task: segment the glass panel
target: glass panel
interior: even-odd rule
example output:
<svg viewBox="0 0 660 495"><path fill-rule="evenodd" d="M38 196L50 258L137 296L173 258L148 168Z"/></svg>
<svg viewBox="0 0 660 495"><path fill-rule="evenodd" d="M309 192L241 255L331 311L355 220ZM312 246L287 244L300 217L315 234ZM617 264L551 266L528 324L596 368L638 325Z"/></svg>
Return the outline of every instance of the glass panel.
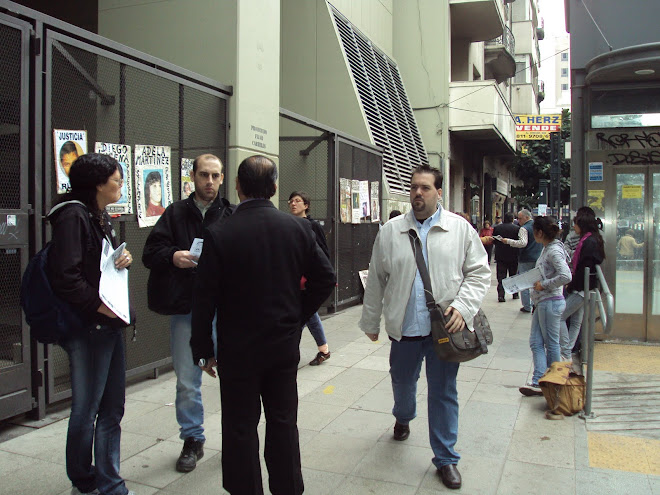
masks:
<svg viewBox="0 0 660 495"><path fill-rule="evenodd" d="M653 243L652 277L651 284L652 305L651 315L660 315L660 173L653 173L653 213L651 238Z"/></svg>
<svg viewBox="0 0 660 495"><path fill-rule="evenodd" d="M644 248L644 174L623 174L617 174L617 246L615 311L620 314L644 314Z"/></svg>

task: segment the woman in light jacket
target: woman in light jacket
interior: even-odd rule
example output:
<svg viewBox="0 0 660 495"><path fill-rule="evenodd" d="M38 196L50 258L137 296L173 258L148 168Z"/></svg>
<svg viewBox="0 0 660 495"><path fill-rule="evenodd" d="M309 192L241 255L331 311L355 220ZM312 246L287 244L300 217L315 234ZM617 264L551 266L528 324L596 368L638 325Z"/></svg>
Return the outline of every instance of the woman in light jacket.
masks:
<svg viewBox="0 0 660 495"><path fill-rule="evenodd" d="M532 352L534 369L531 381L519 389L522 394L527 396L542 395L538 382L541 377L552 363L560 360L560 324L562 315L566 305L563 294L563 286L571 281L571 273L567 261L567 255L563 245L557 238L560 230L556 220L552 217L537 216L534 221L533 228L534 239L544 246L535 266L540 270L541 279L536 282L531 292L531 296L534 306L530 338L530 347Z"/></svg>

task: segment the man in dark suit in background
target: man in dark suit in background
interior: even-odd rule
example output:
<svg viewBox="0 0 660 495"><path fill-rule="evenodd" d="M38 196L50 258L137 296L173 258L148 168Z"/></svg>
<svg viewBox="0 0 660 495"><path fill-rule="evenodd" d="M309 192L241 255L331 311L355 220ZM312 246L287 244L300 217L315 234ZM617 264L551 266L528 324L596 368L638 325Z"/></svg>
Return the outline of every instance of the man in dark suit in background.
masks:
<svg viewBox="0 0 660 495"><path fill-rule="evenodd" d="M277 167L269 158L253 155L242 162L238 170L236 188L241 202L232 216L206 230L193 297L191 345L195 362L213 377L216 360L213 354L212 321L217 308L217 367L221 386L223 487L232 494L263 494L259 457L257 429L262 401L266 419L265 457L271 494L294 495L303 493L297 423L298 396L296 378L302 325L314 314L335 286L335 274L329 261L318 246L308 221L278 211L269 200L276 192ZM307 279L306 290L300 291L300 281L303 276Z"/></svg>
<svg viewBox="0 0 660 495"><path fill-rule="evenodd" d="M502 284L503 279L516 274L518 269L518 250L508 245L508 241L500 241L495 238L495 257L497 268L496 272L498 283L497 287L498 297L498 302L505 302L505 291ZM495 226L493 230L493 236L500 236L504 239L518 239L520 227L513 224L513 214L509 212L504 214L504 222ZM514 294L513 298L516 299L518 295Z"/></svg>

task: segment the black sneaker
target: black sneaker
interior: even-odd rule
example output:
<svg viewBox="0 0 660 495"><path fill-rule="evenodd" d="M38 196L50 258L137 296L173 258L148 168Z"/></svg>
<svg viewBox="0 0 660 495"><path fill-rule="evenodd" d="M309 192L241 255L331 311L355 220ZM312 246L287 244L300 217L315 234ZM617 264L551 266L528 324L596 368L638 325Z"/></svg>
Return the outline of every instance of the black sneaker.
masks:
<svg viewBox="0 0 660 495"><path fill-rule="evenodd" d="M200 440L196 440L191 437L186 439L185 439L183 448L176 464L176 471L185 473L193 471L196 467L197 461L204 457L204 452L203 448L204 442Z"/></svg>
<svg viewBox="0 0 660 495"><path fill-rule="evenodd" d="M330 359L330 352L326 353L321 352L319 351L316 356L313 360L309 362L309 365L313 366L317 366L321 364L325 361L329 359Z"/></svg>

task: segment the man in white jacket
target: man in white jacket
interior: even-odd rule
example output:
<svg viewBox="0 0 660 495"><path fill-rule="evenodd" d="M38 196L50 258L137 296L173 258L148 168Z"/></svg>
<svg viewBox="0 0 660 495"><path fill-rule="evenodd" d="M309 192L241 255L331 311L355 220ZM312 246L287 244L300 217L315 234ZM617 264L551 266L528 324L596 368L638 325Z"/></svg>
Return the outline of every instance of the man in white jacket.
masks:
<svg viewBox="0 0 660 495"><path fill-rule="evenodd" d="M422 363L425 358L428 387L428 416L431 447L434 452L433 462L443 483L450 488L461 488L461 476L456 466L460 457L454 449L458 432L458 407L456 383L458 364L439 360L433 351L430 316L426 303L423 286L409 238L409 230L414 229L420 238L436 302L449 302L450 306L445 313L449 318L448 332L458 332L468 326L472 331L472 322L490 286L490 272L486 252L476 232L466 220L439 207L442 190L442 177L438 169L424 165L415 169L411 177L410 196L412 211L387 222L381 229L374 244L365 294L360 327L372 341L378 340L381 313L385 319L385 329L391 341L390 368L394 398L393 414L396 419L393 438L402 442L410 435L409 422L416 417L416 389Z"/></svg>

